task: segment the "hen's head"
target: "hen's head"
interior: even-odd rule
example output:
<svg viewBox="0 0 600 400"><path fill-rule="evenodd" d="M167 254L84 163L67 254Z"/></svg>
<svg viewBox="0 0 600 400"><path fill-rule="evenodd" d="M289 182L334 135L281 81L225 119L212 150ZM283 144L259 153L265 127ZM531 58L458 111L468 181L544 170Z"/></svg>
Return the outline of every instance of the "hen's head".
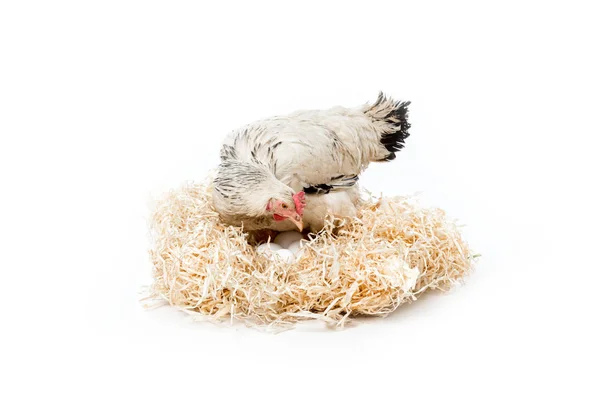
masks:
<svg viewBox="0 0 600 400"><path fill-rule="evenodd" d="M303 224L302 220L305 203L305 193L302 191L295 194L291 193L280 198L273 198L269 200L266 207L267 211L271 212L275 221L279 221L290 220L298 227L299 231L303 231Z"/></svg>

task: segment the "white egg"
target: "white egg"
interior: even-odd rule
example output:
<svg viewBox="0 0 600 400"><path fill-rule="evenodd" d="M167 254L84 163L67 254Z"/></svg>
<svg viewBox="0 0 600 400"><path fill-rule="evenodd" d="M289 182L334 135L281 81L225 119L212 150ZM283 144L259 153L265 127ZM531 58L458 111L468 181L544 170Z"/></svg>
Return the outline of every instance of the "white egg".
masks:
<svg viewBox="0 0 600 400"><path fill-rule="evenodd" d="M288 231L278 234L274 240L274 243L279 245L283 248L288 248L289 245L295 241L297 241L303 238L303 236L300 232L292 231Z"/></svg>
<svg viewBox="0 0 600 400"><path fill-rule="evenodd" d="M301 250L303 249L305 241L301 240L298 240L293 242L286 248L296 255L300 255L301 254Z"/></svg>
<svg viewBox="0 0 600 400"><path fill-rule="evenodd" d="M292 263L295 259L295 258L294 254L290 251L286 249L280 249L275 252L275 256L280 258L287 263Z"/></svg>
<svg viewBox="0 0 600 400"><path fill-rule="evenodd" d="M269 255L283 248L279 245L274 243L266 243L259 245L257 248L257 253L262 254Z"/></svg>

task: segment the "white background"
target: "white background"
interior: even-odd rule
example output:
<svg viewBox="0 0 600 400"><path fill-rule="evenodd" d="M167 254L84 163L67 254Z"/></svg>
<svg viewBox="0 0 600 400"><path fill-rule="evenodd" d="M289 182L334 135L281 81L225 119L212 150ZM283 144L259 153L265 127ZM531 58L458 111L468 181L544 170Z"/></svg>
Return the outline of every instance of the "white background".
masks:
<svg viewBox="0 0 600 400"><path fill-rule="evenodd" d="M243 398L392 398L540 398L551 395L573 398L598 398L598 241L599 237L598 184L599 105L598 13L591 1L413 2L289 2L107 1L5 1L0 4L0 93L1 255L0 262L2 398ZM144 312L137 301L139 287L151 283L146 224L152 197L187 180L199 180L216 162L221 136L246 122L303 108L358 105L374 99L379 89L398 99L411 100L411 137L395 162L371 167L361 182L372 191L398 195L422 192L425 202L442 207L464 224L467 241L483 256L467 284L448 294L427 296L384 319L369 320L340 332L328 331L319 324L303 324L296 330L273 336L240 326L222 327L188 321L183 314L168 308Z"/></svg>

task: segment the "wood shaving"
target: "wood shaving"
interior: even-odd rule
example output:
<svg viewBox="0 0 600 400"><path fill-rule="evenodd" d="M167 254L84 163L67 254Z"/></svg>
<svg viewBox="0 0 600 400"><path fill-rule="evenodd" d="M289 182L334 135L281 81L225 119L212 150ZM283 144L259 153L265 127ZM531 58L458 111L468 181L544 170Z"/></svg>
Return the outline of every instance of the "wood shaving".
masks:
<svg viewBox="0 0 600 400"><path fill-rule="evenodd" d="M149 301L160 299L203 320L220 321L243 321L248 325L281 328L302 320L315 319L340 327L357 315L387 315L401 305L415 300L426 291L432 289L445 291L461 281L472 270L474 258L454 221L449 220L441 209L421 207L415 199L400 196L376 199L369 195L362 196L357 219L350 221L340 221L330 216L323 231L310 237L310 241L295 263L289 264L281 260L271 260L256 252L252 233L245 233L241 228L224 225L212 206L210 180L203 183L192 183L170 192L158 204L151 218L152 245L150 250L154 282L150 289Z"/></svg>

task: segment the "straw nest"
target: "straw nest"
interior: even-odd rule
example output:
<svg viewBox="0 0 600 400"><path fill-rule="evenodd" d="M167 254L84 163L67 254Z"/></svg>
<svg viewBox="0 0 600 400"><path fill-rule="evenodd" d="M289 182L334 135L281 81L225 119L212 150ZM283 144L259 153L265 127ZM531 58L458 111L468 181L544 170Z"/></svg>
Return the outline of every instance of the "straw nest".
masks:
<svg viewBox="0 0 600 400"><path fill-rule="evenodd" d="M324 230L316 235L312 235L303 252L295 262L289 263L279 259L273 260L255 250L253 233L244 233L241 228L224 225L212 206L210 181L199 184L190 184L169 193L158 203L152 217L152 241L151 256L154 280L149 299L164 299L171 305L199 317L211 320L240 320L253 325L280 326L307 319L317 319L342 327L348 319L358 315L387 315L403 303L410 302L429 289L446 290L462 279L471 270L473 258L455 223L447 218L442 210L422 207L411 198L395 197L380 199L365 195L361 202L357 220L343 222L330 217Z"/></svg>

